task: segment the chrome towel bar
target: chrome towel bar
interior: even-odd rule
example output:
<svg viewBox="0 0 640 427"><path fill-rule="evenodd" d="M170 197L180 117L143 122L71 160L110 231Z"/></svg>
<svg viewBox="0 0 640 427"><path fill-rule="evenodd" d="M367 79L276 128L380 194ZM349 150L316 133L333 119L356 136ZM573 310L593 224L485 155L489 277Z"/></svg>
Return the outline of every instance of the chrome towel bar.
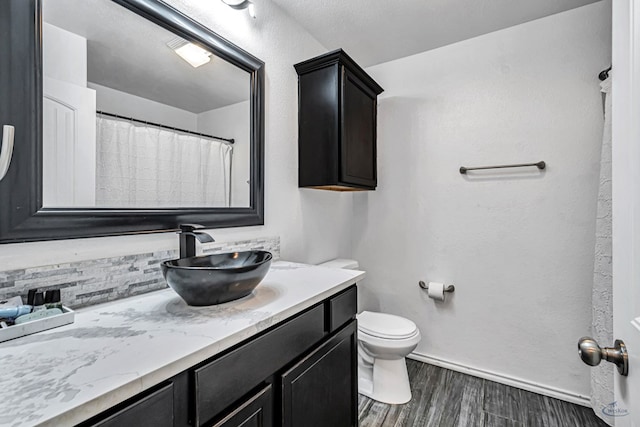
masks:
<svg viewBox="0 0 640 427"><path fill-rule="evenodd" d="M539 169L542 170L546 168L546 163L543 161L539 161L541 162L533 163L514 164L508 165L485 166L479 167L463 167L465 166L460 167L459 172L466 175L467 171L474 170L497 169L506 168L527 167L531 166L535 166Z"/></svg>

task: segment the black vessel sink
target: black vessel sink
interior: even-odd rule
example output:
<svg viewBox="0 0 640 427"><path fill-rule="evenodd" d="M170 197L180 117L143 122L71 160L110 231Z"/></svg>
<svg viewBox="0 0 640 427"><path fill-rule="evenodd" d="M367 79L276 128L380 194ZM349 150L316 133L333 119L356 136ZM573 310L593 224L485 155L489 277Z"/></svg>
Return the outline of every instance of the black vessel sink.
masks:
<svg viewBox="0 0 640 427"><path fill-rule="evenodd" d="M257 250L253 251L235 252L193 257L164 261L161 265L163 274L170 287L184 299L187 304L194 306L204 306L218 304L238 299L248 295L263 279L270 267L272 256L270 252Z"/></svg>

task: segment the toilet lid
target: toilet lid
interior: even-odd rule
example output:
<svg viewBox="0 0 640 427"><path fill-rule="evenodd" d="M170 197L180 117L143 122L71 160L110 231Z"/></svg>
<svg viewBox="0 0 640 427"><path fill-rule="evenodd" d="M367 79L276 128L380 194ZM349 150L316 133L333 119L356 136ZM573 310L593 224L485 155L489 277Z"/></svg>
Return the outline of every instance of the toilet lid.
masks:
<svg viewBox="0 0 640 427"><path fill-rule="evenodd" d="M383 313L364 311L357 315L358 323L358 329L366 334L382 338L393 339L401 339L408 338L416 334L417 328L414 322L405 318L399 316Z"/></svg>

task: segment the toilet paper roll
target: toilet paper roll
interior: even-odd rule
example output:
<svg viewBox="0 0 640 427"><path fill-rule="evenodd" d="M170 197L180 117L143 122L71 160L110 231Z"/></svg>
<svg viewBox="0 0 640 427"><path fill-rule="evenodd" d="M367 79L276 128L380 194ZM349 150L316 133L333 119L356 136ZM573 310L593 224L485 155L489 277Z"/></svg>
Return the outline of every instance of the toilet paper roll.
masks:
<svg viewBox="0 0 640 427"><path fill-rule="evenodd" d="M444 293L445 286L443 283L435 282L429 282L428 285L428 296L433 299L440 301L444 301L445 298Z"/></svg>

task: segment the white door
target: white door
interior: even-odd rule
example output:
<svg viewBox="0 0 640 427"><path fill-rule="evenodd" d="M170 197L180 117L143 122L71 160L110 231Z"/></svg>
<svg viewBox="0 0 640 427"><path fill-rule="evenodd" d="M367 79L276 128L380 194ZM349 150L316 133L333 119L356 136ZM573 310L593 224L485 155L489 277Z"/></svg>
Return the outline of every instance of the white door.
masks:
<svg viewBox="0 0 640 427"><path fill-rule="evenodd" d="M640 0L614 0L612 4L613 10L612 133L613 165L612 174L613 196L613 298L614 337L623 340L627 347L629 359L629 374L625 377L615 373L615 404L610 407L616 427L640 426ZM613 343L599 343L609 346Z"/></svg>
<svg viewBox="0 0 640 427"><path fill-rule="evenodd" d="M90 207L95 206L96 157L96 97L95 90L54 79L45 77L43 87L44 94L43 105L43 207Z"/></svg>

